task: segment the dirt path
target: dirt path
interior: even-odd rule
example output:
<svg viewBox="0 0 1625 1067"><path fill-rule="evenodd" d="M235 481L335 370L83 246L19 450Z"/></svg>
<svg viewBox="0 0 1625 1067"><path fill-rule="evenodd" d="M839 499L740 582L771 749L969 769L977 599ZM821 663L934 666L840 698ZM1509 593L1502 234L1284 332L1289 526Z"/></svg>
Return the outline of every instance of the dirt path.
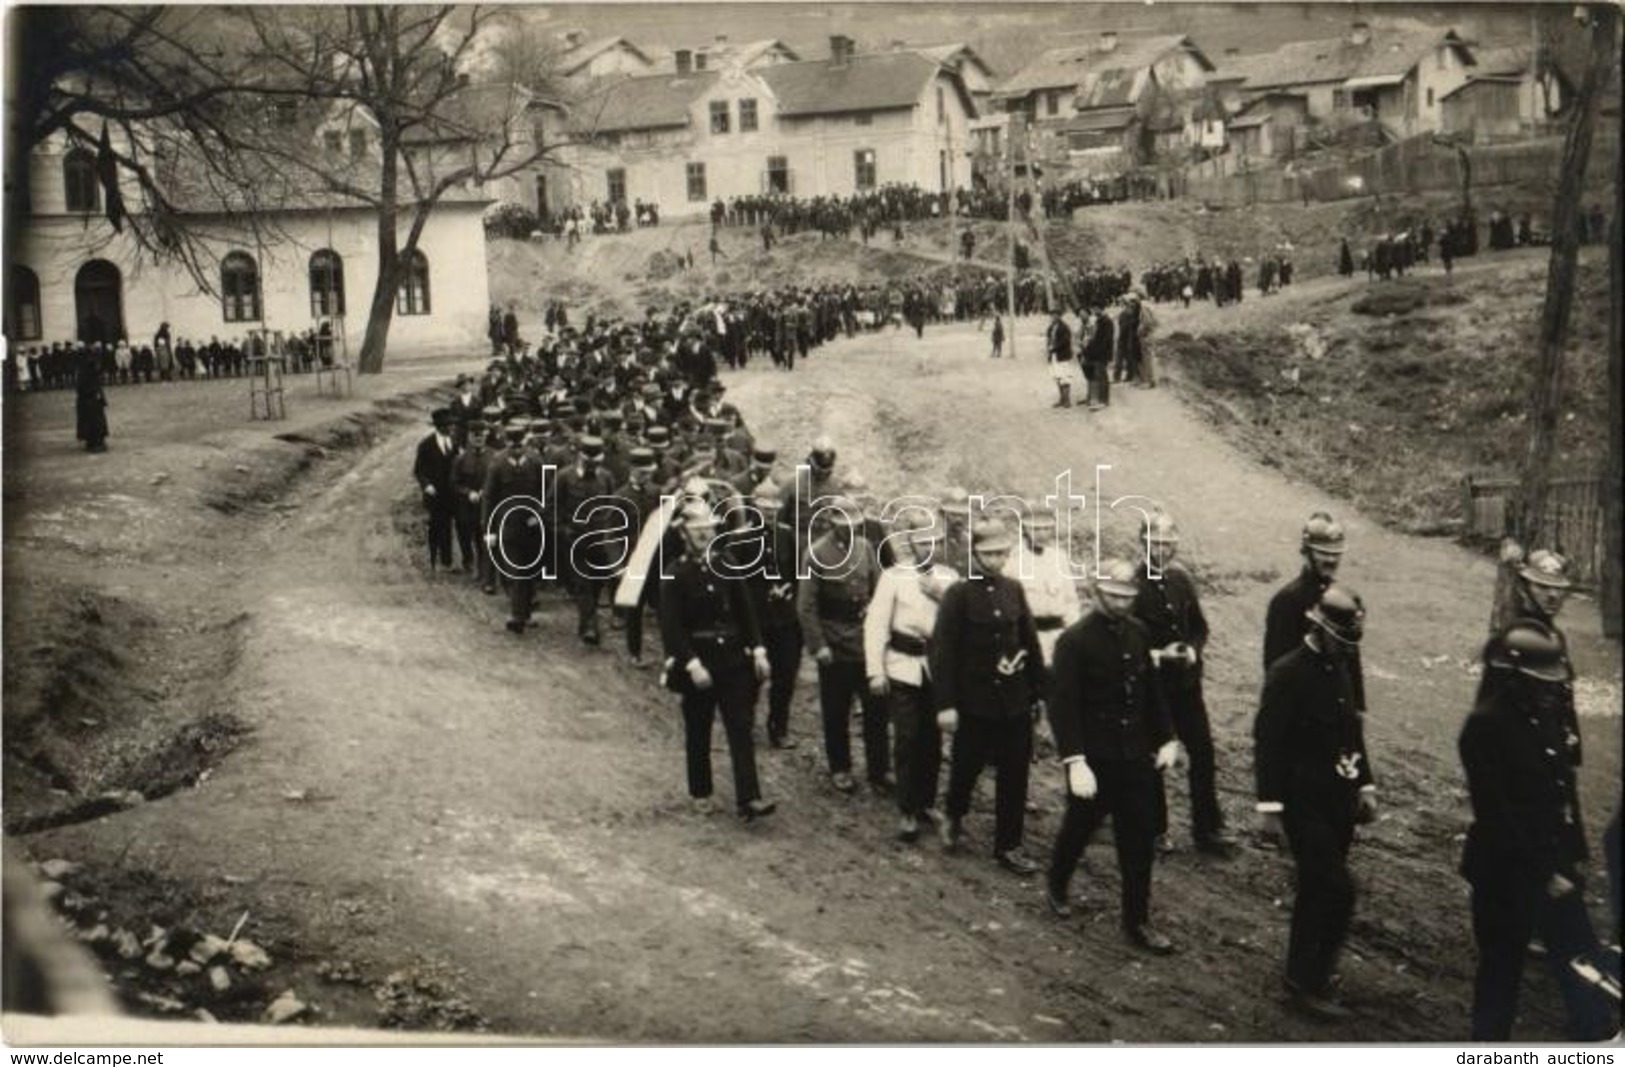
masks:
<svg viewBox="0 0 1625 1067"><path fill-rule="evenodd" d="M1358 848L1355 863L1367 892L1343 974L1358 1022L1317 1030L1286 1013L1276 994L1290 877L1278 856L1250 850L1229 865L1178 852L1158 866L1155 907L1184 953L1162 962L1129 951L1116 932L1116 881L1108 847L1090 851L1096 877L1079 876L1092 905L1070 925L1049 918L1035 881L1013 880L981 855L991 833L990 804L979 802L968 856L893 843L890 806L874 796L834 794L823 775L809 667L791 720L801 748L761 754L765 788L781 814L757 826L691 812L683 795L680 726L673 699L627 665L615 639L601 652L581 649L564 599L545 595L540 628L518 640L503 632L498 601L422 570L409 456L421 429L398 430L350 465L324 467L244 538L232 584L214 593L241 606L241 653L213 679L221 704L256 729L252 739L199 785L115 816L35 836L35 851L152 867L179 881L205 885L230 875L259 915L288 916L293 952L283 979L341 1022L370 1022L368 999L316 982L317 963L349 958L374 980L409 961L447 970L495 1030L637 1041L1424 1040L1464 1034L1470 961L1464 888L1453 872L1466 807L1453 752L1491 576L1487 563L1450 545L1400 537L1230 451L1180 404L1176 388L1124 391L1106 413L1051 410L1037 318L1021 322L1021 362L986 360L986 338L970 326L868 336L822 349L790 376L756 368L730 377L730 395L787 458L825 431L879 493L946 486L1041 495L1066 468L1093 505L1093 465L1110 463L1106 491L1161 499L1179 516L1217 634L1210 648L1210 704L1221 747L1221 800L1238 827L1250 806L1250 728L1264 599L1294 568L1298 523L1313 507L1331 506L1351 527L1348 577L1372 605L1368 669L1373 754L1388 813ZM1588 815L1600 825L1619 778L1618 719L1588 720ZM1043 855L1059 821L1060 780L1041 768L1028 846ZM1542 977L1523 1024L1529 1036L1554 1035L1553 993ZM1613 675L1587 682L1587 713L1610 714L1619 693Z"/></svg>

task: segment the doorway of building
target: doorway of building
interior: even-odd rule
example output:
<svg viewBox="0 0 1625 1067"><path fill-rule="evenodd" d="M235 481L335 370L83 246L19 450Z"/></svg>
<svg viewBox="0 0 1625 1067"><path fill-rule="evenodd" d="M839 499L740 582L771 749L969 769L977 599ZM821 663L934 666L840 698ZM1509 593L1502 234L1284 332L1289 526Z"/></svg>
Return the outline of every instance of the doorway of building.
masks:
<svg viewBox="0 0 1625 1067"><path fill-rule="evenodd" d="M116 266L105 260L92 260L81 267L75 279L75 298L78 339L87 342L100 341L107 344L115 343L123 334L122 301L122 284L120 272Z"/></svg>
<svg viewBox="0 0 1625 1067"><path fill-rule="evenodd" d="M787 157L783 156L771 156L767 158L766 177L766 191L770 194L790 194L790 172Z"/></svg>
<svg viewBox="0 0 1625 1067"><path fill-rule="evenodd" d="M535 177L536 211L538 218L544 221L548 220L550 216L547 192L547 177L538 173Z"/></svg>

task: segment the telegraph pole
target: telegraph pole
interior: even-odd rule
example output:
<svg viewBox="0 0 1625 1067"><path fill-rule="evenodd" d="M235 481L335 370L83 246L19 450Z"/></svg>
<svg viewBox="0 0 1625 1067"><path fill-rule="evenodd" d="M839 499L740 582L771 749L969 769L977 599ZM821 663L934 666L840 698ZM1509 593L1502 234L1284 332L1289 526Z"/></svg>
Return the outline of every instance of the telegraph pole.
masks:
<svg viewBox="0 0 1625 1067"><path fill-rule="evenodd" d="M1015 193L1015 132L1016 116L1011 112L1006 131L1007 183L1007 231L1009 235L1009 260L1007 272L1007 310L1010 321L1008 336L1012 361L1016 358L1017 352L1016 344L1017 324L1015 296L1016 250Z"/></svg>

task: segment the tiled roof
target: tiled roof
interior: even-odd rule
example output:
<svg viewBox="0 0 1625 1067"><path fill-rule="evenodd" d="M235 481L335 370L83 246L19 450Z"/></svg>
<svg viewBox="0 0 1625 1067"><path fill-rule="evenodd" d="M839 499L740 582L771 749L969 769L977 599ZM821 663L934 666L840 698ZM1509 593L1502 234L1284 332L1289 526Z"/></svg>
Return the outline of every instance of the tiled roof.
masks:
<svg viewBox="0 0 1625 1067"><path fill-rule="evenodd" d="M1136 111L1131 107L1100 109L1079 114L1056 129L1062 132L1092 132L1124 129L1136 119Z"/></svg>
<svg viewBox="0 0 1625 1067"><path fill-rule="evenodd" d="M1271 52L1231 57L1213 76L1213 80L1242 80L1243 88L1253 90L1284 86L1340 83L1353 78L1377 78L1405 75L1437 45L1448 41L1472 55L1452 31L1391 31L1375 30L1367 44L1357 45L1345 38L1338 38L1291 42Z"/></svg>
<svg viewBox="0 0 1625 1067"><path fill-rule="evenodd" d="M766 82L777 99L779 115L792 116L893 109L913 106L920 98L926 85L944 69L939 63L913 52L883 52L853 55L843 66L835 67L827 60L776 64L753 72Z"/></svg>
<svg viewBox="0 0 1625 1067"><path fill-rule="evenodd" d="M561 55L558 61L560 73L567 75L578 71L600 55L617 47L624 46L648 62L650 57L635 45L620 36L610 36L585 42Z"/></svg>
<svg viewBox="0 0 1625 1067"><path fill-rule="evenodd" d="M1495 75L1521 75L1530 68L1530 54L1528 48L1517 46L1496 47L1498 48L1477 49L1473 52L1476 63L1471 75L1474 79Z"/></svg>
<svg viewBox="0 0 1625 1067"><path fill-rule="evenodd" d="M601 79L579 97L571 108L571 125L579 133L607 133L686 126L689 121L689 110L693 103L716 83L719 74L711 71L683 75L667 74Z"/></svg>
<svg viewBox="0 0 1625 1067"><path fill-rule="evenodd" d="M1098 41L1050 49L999 87L998 94L1002 96L1022 96L1034 90L1076 87L1092 72L1133 71L1150 66L1172 50L1189 50L1209 70L1213 66L1186 35L1143 35L1123 35L1112 49L1103 52Z"/></svg>

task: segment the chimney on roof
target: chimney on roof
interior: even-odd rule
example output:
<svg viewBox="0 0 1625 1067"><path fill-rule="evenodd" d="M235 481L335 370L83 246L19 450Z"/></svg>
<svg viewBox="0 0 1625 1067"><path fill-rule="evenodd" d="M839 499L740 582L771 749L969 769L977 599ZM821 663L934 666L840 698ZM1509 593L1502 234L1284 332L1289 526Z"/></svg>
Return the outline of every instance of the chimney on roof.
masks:
<svg viewBox="0 0 1625 1067"><path fill-rule="evenodd" d="M1240 52L1239 47L1227 47L1223 50L1223 54L1226 58L1239 56Z"/></svg>
<svg viewBox="0 0 1625 1067"><path fill-rule="evenodd" d="M896 51L903 51L907 49L907 43L902 39L893 39L890 43L891 50Z"/></svg>
<svg viewBox="0 0 1625 1067"><path fill-rule="evenodd" d="M565 32L563 36L564 45L566 49L572 49L578 47L584 42L586 34L583 30L576 29Z"/></svg>
<svg viewBox="0 0 1625 1067"><path fill-rule="evenodd" d="M1100 51L1107 52L1113 51L1116 47L1118 42L1118 36L1116 31L1109 30L1101 32L1099 47Z"/></svg>
<svg viewBox="0 0 1625 1067"><path fill-rule="evenodd" d="M830 61L831 68L841 68L846 66L853 54L854 48L852 39L844 35L831 35L829 39L831 56Z"/></svg>
<svg viewBox="0 0 1625 1067"><path fill-rule="evenodd" d="M1366 21L1354 21L1351 25L1348 37L1349 43L1356 46L1364 46L1371 42L1371 33L1369 25Z"/></svg>
<svg viewBox="0 0 1625 1067"><path fill-rule="evenodd" d="M675 52L676 71L678 75L686 75L691 73L693 69L693 52L687 49L680 49Z"/></svg>
<svg viewBox="0 0 1625 1067"><path fill-rule="evenodd" d="M727 48L729 41L729 37L727 33L715 34L714 41L714 46L715 50L722 50Z"/></svg>

